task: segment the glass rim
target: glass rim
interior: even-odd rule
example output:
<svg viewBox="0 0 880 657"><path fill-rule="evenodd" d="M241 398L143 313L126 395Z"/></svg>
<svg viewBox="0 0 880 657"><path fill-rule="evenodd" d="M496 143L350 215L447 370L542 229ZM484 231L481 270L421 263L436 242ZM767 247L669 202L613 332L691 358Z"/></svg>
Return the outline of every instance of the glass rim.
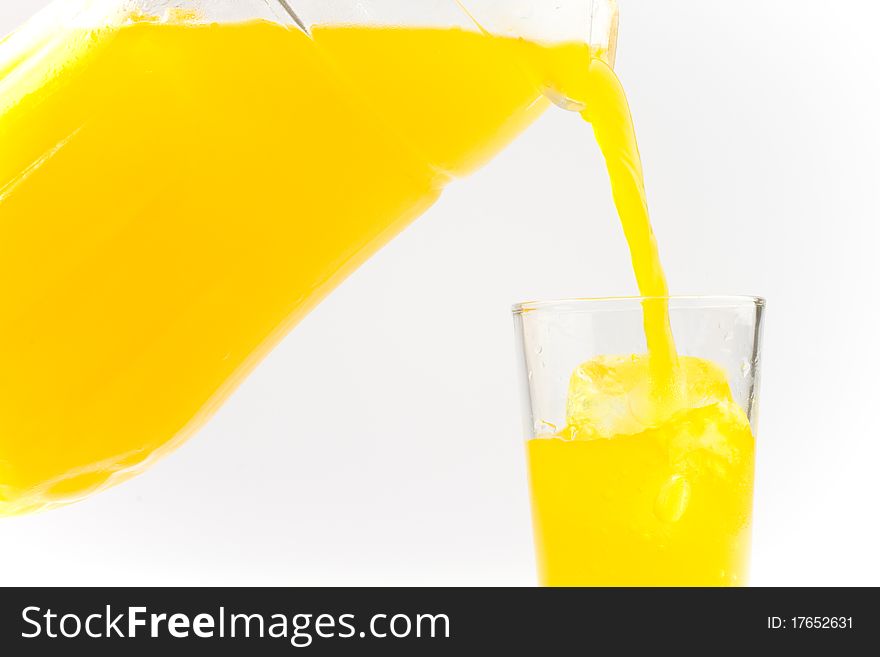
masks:
<svg viewBox="0 0 880 657"><path fill-rule="evenodd" d="M744 306L763 308L767 305L765 297L746 295L670 295L668 296L625 296L569 298L530 301L514 304L511 309L514 315L543 311L564 312L585 312L627 310L633 309L647 301L667 301L672 308L712 309L746 307Z"/></svg>

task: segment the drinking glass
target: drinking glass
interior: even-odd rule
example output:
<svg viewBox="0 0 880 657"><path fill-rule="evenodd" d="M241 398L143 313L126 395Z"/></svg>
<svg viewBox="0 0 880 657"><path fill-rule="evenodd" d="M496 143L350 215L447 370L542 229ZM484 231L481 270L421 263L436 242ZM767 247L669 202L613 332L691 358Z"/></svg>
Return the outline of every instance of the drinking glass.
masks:
<svg viewBox="0 0 880 657"><path fill-rule="evenodd" d="M672 297L659 299L633 298L581 299L517 304L514 313L524 393L525 428L534 532L540 584L553 586L745 585L750 549L755 434L757 426L763 299L754 297ZM677 355L672 392L660 401L653 392L642 314L648 304L667 304Z"/></svg>

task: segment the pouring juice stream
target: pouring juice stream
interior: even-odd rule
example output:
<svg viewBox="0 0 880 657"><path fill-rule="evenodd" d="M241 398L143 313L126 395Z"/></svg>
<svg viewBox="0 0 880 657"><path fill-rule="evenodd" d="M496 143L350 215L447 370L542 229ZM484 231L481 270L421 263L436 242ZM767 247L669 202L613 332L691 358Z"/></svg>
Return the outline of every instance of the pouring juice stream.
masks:
<svg viewBox="0 0 880 657"><path fill-rule="evenodd" d="M571 586L734 585L745 583L748 565L755 443L747 415L734 400L725 371L704 359L677 356L670 324L667 287L649 217L641 161L626 95L612 69L601 58L593 58L579 90L586 106L582 116L591 123L608 168L614 199L630 250L634 273L642 296L646 355L603 355L580 365L571 377L566 412L567 426L555 436L529 440L528 453L539 572L542 584Z"/></svg>

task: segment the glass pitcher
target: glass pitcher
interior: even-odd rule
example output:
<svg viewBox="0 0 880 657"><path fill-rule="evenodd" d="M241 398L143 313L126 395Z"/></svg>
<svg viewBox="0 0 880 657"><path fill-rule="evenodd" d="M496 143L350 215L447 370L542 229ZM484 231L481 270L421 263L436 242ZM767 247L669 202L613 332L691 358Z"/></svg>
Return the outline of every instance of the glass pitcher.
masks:
<svg viewBox="0 0 880 657"><path fill-rule="evenodd" d="M0 42L0 408L0 517L72 502L139 472L194 432L291 327L361 263L433 203L447 183L486 162L553 102L576 110L580 105L573 74L597 56L613 64L617 14L614 0L334 0L59 0Z"/></svg>

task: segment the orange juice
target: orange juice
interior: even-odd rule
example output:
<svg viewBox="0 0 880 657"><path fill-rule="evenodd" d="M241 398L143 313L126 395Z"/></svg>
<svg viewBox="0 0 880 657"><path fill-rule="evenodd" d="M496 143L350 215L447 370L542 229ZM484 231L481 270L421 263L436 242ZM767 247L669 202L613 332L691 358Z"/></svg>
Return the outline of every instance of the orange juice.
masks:
<svg viewBox="0 0 880 657"><path fill-rule="evenodd" d="M579 366L571 378L567 407L567 427L553 438L528 440L533 511L540 578L543 584L568 586L743 585L747 579L754 463L754 441L747 416L732 398L725 373L712 363L693 357L679 357L676 377L681 386L678 396L659 405L651 395L649 356L602 356Z"/></svg>

